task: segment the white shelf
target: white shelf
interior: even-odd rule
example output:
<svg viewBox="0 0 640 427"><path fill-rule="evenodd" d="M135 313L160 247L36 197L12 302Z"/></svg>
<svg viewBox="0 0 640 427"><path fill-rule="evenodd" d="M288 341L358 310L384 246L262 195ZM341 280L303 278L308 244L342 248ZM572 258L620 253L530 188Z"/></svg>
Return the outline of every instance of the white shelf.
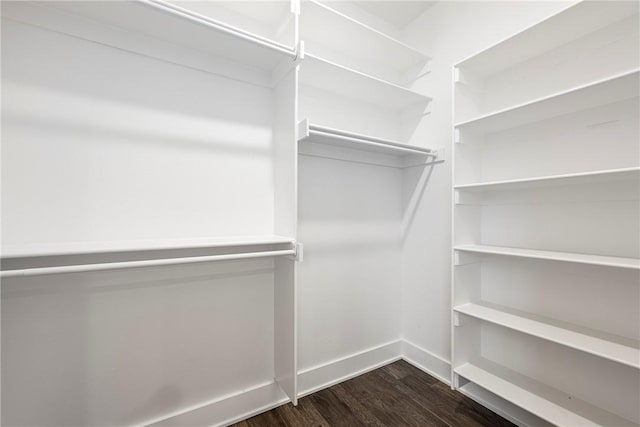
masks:
<svg viewBox="0 0 640 427"><path fill-rule="evenodd" d="M638 13L638 2L602 2L582 1L571 5L559 12L478 53L460 62L455 66L471 70L478 76L482 76L498 72L555 48L564 45L623 19Z"/></svg>
<svg viewBox="0 0 640 427"><path fill-rule="evenodd" d="M416 156L423 159L428 158L437 159L437 151L430 149L400 143L395 141L385 140L373 137L311 124L306 119L299 123L299 141L330 145L347 148L378 153L392 156L401 157Z"/></svg>
<svg viewBox="0 0 640 427"><path fill-rule="evenodd" d="M313 43L321 34L323 42L338 50L347 50L350 56L355 56L370 62L390 65L399 70L406 70L414 66L427 62L430 57L410 46L356 20L315 0L301 1L300 30L300 38L307 43L309 52L314 53Z"/></svg>
<svg viewBox="0 0 640 427"><path fill-rule="evenodd" d="M575 253L547 251L539 250L482 245L461 245L453 247L457 251L461 251L475 253L526 258L586 264L611 267L635 269L640 270L640 259L635 258L615 257Z"/></svg>
<svg viewBox="0 0 640 427"><path fill-rule="evenodd" d="M56 31L130 51L177 62L184 57L191 61L199 55L205 55L207 59L197 59L198 66L206 62L223 60L264 71L272 71L286 58L295 59L296 53L293 48L233 27L200 14L160 0L140 0L123 2L43 2L39 3L17 2L3 6L3 17L44 27ZM156 41L163 41L164 45L158 45Z"/></svg>
<svg viewBox="0 0 640 427"><path fill-rule="evenodd" d="M485 304L469 303L454 307L454 311L485 321L553 342L635 368L640 370L640 344L636 341L564 323L501 307Z"/></svg>
<svg viewBox="0 0 640 427"><path fill-rule="evenodd" d="M340 95L365 101L385 108L402 109L414 106L425 106L431 101L430 97L415 92L390 82L381 79L349 68L311 54L306 54L301 66L302 71L300 75L301 83L336 93Z"/></svg>
<svg viewBox="0 0 640 427"><path fill-rule="evenodd" d="M624 168L567 174L544 176L540 177L508 180L493 181L478 183L455 185L454 188L458 190L473 191L518 189L542 187L560 185L587 184L599 182L618 182L625 181L640 180L640 167L632 167L630 168Z"/></svg>
<svg viewBox="0 0 640 427"><path fill-rule="evenodd" d="M247 236L216 238L145 240L101 242L86 242L55 244L25 245L6 245L2 247L2 258L18 258L71 255L83 255L107 253L151 251L213 248L294 244L294 238L271 235L263 236Z"/></svg>
<svg viewBox="0 0 640 427"><path fill-rule="evenodd" d="M486 360L481 359L470 363L466 363L454 369L455 373L506 400L553 424L561 426L622 426L635 425L630 421L622 418L561 391L543 384L530 378Z"/></svg>
<svg viewBox="0 0 640 427"><path fill-rule="evenodd" d="M604 105L631 98L638 97L640 71L636 69L582 86L490 113L467 121L456 123L455 127L460 130L470 131L476 133L491 133L524 125L533 122L537 122L600 105Z"/></svg>

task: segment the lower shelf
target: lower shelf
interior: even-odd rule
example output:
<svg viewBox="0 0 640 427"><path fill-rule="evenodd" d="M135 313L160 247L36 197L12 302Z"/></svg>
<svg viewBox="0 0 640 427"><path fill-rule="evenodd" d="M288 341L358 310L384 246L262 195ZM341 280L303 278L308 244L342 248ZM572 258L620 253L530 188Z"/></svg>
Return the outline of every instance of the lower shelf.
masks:
<svg viewBox="0 0 640 427"><path fill-rule="evenodd" d="M467 303L453 308L455 312L498 325L553 342L635 368L640 370L640 349L637 341L616 337L595 331L579 328L573 325L568 325L549 319L540 318L527 314L509 310L503 307L496 307L486 304Z"/></svg>
<svg viewBox="0 0 640 427"><path fill-rule="evenodd" d="M454 369L456 374L547 421L560 426L623 426L638 425L634 423L558 390L486 360L482 359L472 363L467 363Z"/></svg>

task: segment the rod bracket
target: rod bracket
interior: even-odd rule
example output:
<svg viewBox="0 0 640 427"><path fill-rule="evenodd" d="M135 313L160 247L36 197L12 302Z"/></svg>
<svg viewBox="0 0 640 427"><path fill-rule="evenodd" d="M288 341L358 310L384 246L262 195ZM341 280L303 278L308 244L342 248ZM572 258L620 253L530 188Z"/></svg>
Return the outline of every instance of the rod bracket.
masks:
<svg viewBox="0 0 640 427"><path fill-rule="evenodd" d="M302 243L296 242L294 250L295 250L295 254L293 258L294 260L299 262L303 262L304 254L304 247Z"/></svg>

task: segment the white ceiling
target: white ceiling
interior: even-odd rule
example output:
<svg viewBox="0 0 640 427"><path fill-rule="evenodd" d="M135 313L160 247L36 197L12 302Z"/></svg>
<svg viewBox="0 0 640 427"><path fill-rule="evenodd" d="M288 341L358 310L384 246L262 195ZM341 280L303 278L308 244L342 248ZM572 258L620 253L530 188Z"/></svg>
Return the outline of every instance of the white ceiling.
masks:
<svg viewBox="0 0 640 427"><path fill-rule="evenodd" d="M434 5L438 1L424 0L399 0L395 1L391 0L357 0L352 3L371 14L375 15L396 27L403 28L425 11Z"/></svg>

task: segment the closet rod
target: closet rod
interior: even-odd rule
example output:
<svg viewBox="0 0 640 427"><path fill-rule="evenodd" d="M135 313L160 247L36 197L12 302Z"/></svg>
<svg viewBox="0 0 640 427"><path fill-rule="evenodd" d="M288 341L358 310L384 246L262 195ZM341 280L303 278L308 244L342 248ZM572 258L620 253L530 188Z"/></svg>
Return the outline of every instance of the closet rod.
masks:
<svg viewBox="0 0 640 427"><path fill-rule="evenodd" d="M0 272L0 278L47 275L95 271L101 271L132 268L150 267L208 262L258 258L291 255L295 257L296 253L294 249L285 250L231 254L191 257L159 259L155 260L131 261L124 261L120 262L61 266L8 270Z"/></svg>
<svg viewBox="0 0 640 427"><path fill-rule="evenodd" d="M389 150L417 154L437 159L438 155L437 152L427 151L416 149L380 142L334 133L328 133L328 132L310 129L309 134L311 136L319 136L328 138L338 140L365 145L368 145ZM358 149L355 147L348 147L351 148Z"/></svg>

